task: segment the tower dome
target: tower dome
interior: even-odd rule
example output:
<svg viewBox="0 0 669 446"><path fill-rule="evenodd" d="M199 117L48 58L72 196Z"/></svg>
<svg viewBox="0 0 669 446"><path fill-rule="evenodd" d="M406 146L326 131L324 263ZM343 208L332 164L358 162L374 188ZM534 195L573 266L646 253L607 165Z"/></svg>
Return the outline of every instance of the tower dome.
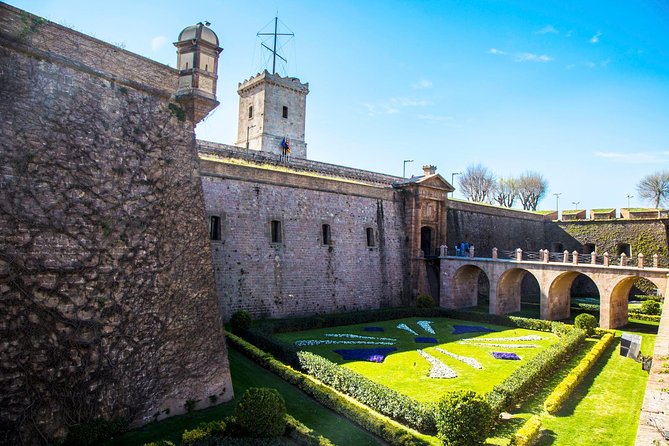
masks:
<svg viewBox="0 0 669 446"><path fill-rule="evenodd" d="M216 34L207 26L201 22L187 27L179 34L178 39L179 42L188 41L199 40L210 43L218 48L219 40Z"/></svg>

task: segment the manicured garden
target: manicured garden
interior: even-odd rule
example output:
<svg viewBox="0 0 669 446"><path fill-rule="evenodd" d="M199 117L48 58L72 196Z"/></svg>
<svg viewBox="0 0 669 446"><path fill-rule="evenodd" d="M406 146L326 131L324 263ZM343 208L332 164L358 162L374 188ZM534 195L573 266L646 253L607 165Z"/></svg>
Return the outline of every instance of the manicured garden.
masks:
<svg viewBox="0 0 669 446"><path fill-rule="evenodd" d="M303 350L315 353L335 363L340 364L372 380L422 402L435 402L448 390L472 390L481 394L485 394L546 347L557 342L557 337L552 333L455 319L414 317L385 321L277 334L278 338ZM373 352L379 348L392 349L380 362L374 362L378 357L345 360L343 354L369 351ZM436 360L454 373L440 378L429 376L436 369L431 361ZM469 327L471 331L453 335L457 328ZM520 360L505 360L503 356L516 356ZM420 321L431 322L425 325L428 329L421 327Z"/></svg>

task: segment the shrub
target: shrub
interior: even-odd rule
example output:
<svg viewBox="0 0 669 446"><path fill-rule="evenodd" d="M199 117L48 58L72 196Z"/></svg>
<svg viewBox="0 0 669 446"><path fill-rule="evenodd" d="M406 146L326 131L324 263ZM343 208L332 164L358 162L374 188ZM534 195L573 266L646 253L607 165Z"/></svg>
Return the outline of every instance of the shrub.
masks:
<svg viewBox="0 0 669 446"><path fill-rule="evenodd" d="M432 405L424 404L385 386L375 382L345 367L340 366L318 355L308 352L299 352L298 357L302 368L317 379L343 393L352 397L375 410L401 423L423 432L435 432L434 419L432 413Z"/></svg>
<svg viewBox="0 0 669 446"><path fill-rule="evenodd" d="M119 417L111 420L98 419L71 428L62 446L83 446L96 445L102 442L126 431L128 427L128 421L124 418Z"/></svg>
<svg viewBox="0 0 669 446"><path fill-rule="evenodd" d="M165 440L154 441L156 442L145 443L143 446L175 446L173 442Z"/></svg>
<svg viewBox="0 0 669 446"><path fill-rule="evenodd" d="M230 322L232 330L238 334L242 333L250 328L252 321L252 317L249 311L241 310L234 313L231 318Z"/></svg>
<svg viewBox="0 0 669 446"><path fill-rule="evenodd" d="M606 333L583 359L569 373L556 387L544 402L544 407L547 412L552 414L556 413L568 398L576 387L585 377L613 341L614 335L610 333Z"/></svg>
<svg viewBox="0 0 669 446"><path fill-rule="evenodd" d="M641 311L643 314L652 315L660 315L661 313L661 305L659 302L651 300L647 300L642 303L641 307Z"/></svg>
<svg viewBox="0 0 669 446"><path fill-rule="evenodd" d="M195 446L199 444L204 440L214 436L223 436L226 431L226 425L225 421L218 421L204 422L199 424L194 430L187 430L182 433L181 446Z"/></svg>
<svg viewBox="0 0 669 446"><path fill-rule="evenodd" d="M286 428L286 411L285 402L283 398L276 389L266 388L248 388L244 394L236 409L235 416L239 425L253 437L274 437L283 435Z"/></svg>
<svg viewBox="0 0 669 446"><path fill-rule="evenodd" d="M575 327L582 330L586 331L588 337L594 335L595 330L598 326L598 322L596 318L592 314L583 313L576 316L575 321Z"/></svg>
<svg viewBox="0 0 669 446"><path fill-rule="evenodd" d="M233 334L228 334L227 338L230 346L237 349L252 360L276 374L286 381L298 387L307 394L311 396L318 402L344 416L392 445L400 446L428 446L426 442L407 429L391 422L377 413L345 397L307 375L292 369L256 347ZM226 417L229 432L232 424Z"/></svg>
<svg viewBox="0 0 669 446"><path fill-rule="evenodd" d="M317 434L299 421L289 415L286 415L287 428L286 430L289 437L296 440L300 444L306 446L334 446L334 444L328 439Z"/></svg>
<svg viewBox="0 0 669 446"><path fill-rule="evenodd" d="M567 334L573 330L573 326L571 326L561 322L553 322L551 332L560 338Z"/></svg>
<svg viewBox="0 0 669 446"><path fill-rule="evenodd" d="M523 401L530 396L540 383L549 378L558 369L558 365L575 354L586 337L586 333L579 329L574 329L563 337L555 344L540 352L532 358L522 367L516 369L507 379L496 385L486 397L493 409L494 413L499 413L513 404Z"/></svg>
<svg viewBox="0 0 669 446"><path fill-rule="evenodd" d="M481 396L470 390L461 390L459 391L449 392L438 402L435 414L435 419L439 437L447 446L469 446L482 445L488 436L493 424L492 410L488 402Z"/></svg>
<svg viewBox="0 0 669 446"><path fill-rule="evenodd" d="M419 308L431 308L435 307L435 302L433 298L429 295L423 294L417 297L416 306Z"/></svg>
<svg viewBox="0 0 669 446"><path fill-rule="evenodd" d="M530 446L538 439L541 427L541 420L539 416L533 415L523 424L519 430L515 432L510 442L510 446Z"/></svg>

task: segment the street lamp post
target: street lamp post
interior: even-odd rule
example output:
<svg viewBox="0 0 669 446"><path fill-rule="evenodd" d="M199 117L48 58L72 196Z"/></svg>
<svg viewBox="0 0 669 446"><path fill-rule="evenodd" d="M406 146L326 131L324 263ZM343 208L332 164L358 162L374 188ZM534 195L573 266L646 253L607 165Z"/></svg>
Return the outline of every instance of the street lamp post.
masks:
<svg viewBox="0 0 669 446"><path fill-rule="evenodd" d="M409 163L413 162L415 160L404 160L403 163L403 178L406 178L406 174L405 172L406 168L406 164Z"/></svg>
<svg viewBox="0 0 669 446"><path fill-rule="evenodd" d="M627 198L626 196L628 203L628 209L630 209L630 199L633 198L634 198L634 196L628 195L627 194Z"/></svg>
<svg viewBox="0 0 669 446"><path fill-rule="evenodd" d="M454 178L456 175L460 175L463 173L461 172L453 172L451 175L451 184L453 187L454 183ZM453 197L453 192L451 192L451 197Z"/></svg>
<svg viewBox="0 0 669 446"><path fill-rule="evenodd" d="M248 151L249 147L249 138L250 128L254 128L256 126L254 125L250 125L252 126L247 126L246 150Z"/></svg>
<svg viewBox="0 0 669 446"><path fill-rule="evenodd" d="M563 194L561 193L554 193L554 195L556 198L556 210L558 219L559 221L559 196Z"/></svg>
<svg viewBox="0 0 669 446"><path fill-rule="evenodd" d="M572 203L574 206L574 210L577 210L578 206L581 203L577 201L578 202L572 202Z"/></svg>

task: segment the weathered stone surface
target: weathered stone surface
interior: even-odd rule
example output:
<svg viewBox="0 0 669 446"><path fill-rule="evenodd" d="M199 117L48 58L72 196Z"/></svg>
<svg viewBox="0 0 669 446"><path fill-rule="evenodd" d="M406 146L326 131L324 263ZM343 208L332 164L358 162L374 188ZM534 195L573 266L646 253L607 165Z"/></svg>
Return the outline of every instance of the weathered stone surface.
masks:
<svg viewBox="0 0 669 446"><path fill-rule="evenodd" d="M215 394L219 403L232 397L221 315L216 297L192 124L178 119L163 92L173 70L140 57L0 4L0 285L0 340L0 444L16 444L20 437L29 444L63 436L69 426L100 417L126 416L138 423L182 412L187 399L201 400L197 408L212 404L208 397Z"/></svg>

